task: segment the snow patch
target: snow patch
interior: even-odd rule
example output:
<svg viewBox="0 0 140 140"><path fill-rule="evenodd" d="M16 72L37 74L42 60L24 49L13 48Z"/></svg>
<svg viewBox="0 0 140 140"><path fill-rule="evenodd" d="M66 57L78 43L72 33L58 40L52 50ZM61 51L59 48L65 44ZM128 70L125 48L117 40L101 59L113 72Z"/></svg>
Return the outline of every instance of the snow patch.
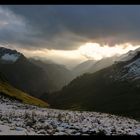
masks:
<svg viewBox="0 0 140 140"><path fill-rule="evenodd" d="M2 60L9 61L16 62L20 55L18 54L4 54L1 58Z"/></svg>
<svg viewBox="0 0 140 140"><path fill-rule="evenodd" d="M127 73L122 77L125 78L135 80L139 79L140 75L140 58L138 58L138 59L129 64L123 67L126 69L128 69L128 73Z"/></svg>

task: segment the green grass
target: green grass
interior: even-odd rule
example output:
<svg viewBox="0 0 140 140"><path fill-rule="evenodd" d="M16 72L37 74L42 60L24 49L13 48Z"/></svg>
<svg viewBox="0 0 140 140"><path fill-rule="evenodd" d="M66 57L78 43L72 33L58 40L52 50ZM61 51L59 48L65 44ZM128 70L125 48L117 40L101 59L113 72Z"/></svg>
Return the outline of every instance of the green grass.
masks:
<svg viewBox="0 0 140 140"><path fill-rule="evenodd" d="M6 95L19 100L26 104L29 104L41 107L49 107L49 104L41 100L31 96L24 92L17 89L10 85L5 82L0 81L0 92Z"/></svg>

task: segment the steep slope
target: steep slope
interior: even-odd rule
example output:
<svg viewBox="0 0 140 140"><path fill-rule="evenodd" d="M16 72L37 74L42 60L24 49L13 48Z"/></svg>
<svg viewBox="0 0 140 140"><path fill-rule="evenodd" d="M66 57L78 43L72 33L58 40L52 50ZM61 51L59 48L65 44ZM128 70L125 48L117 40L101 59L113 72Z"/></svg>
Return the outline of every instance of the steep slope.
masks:
<svg viewBox="0 0 140 140"><path fill-rule="evenodd" d="M140 64L140 52L137 52L137 53L131 60L122 62L118 62L111 66L107 68L101 70L92 74L85 74L73 80L68 86L64 87L61 91L54 94L49 98L50 102L53 106L54 107L66 109L87 110L106 112L133 117L139 119L140 119L140 79L139 81L140 74L139 70Z"/></svg>
<svg viewBox="0 0 140 140"><path fill-rule="evenodd" d="M113 63L114 65L115 60L119 59L118 58L117 56L113 56L113 57L104 58L100 60L96 61L98 60L89 60L82 63L77 66L73 69L73 73L75 74L75 78L77 76L79 76L85 73L93 73L107 67L112 65Z"/></svg>
<svg viewBox="0 0 140 140"><path fill-rule="evenodd" d="M41 68L32 63L22 54L14 50L12 50L4 48L0 48L0 72L2 72L5 76L6 77L8 82L15 87L24 91L36 97L40 97L44 92L48 92L52 89L54 88L54 87L45 71Z"/></svg>
<svg viewBox="0 0 140 140"><path fill-rule="evenodd" d="M137 54L140 50L140 48L138 48L134 50L130 50L128 53L121 55L118 59L118 61L129 61L130 60L137 55Z"/></svg>
<svg viewBox="0 0 140 140"><path fill-rule="evenodd" d="M79 75L78 76L84 73L88 72L89 69L96 63L98 62L94 60L88 60L86 61L81 63L75 67L74 67L73 71L75 74L75 76Z"/></svg>
<svg viewBox="0 0 140 140"><path fill-rule="evenodd" d="M5 96L12 99L15 99L23 103L28 104L34 105L42 107L48 107L49 105L45 102L41 100L31 96L26 93L23 92L15 88L9 84L8 84L4 78L2 80L1 77L3 77L1 73L0 74L0 96Z"/></svg>
<svg viewBox="0 0 140 140"><path fill-rule="evenodd" d="M55 91L60 90L63 86L67 85L73 78L73 76L72 72L65 67L65 66L53 63L49 63L45 61L38 60L32 59L30 59L31 62L40 67L47 73L49 79L51 79L53 84L55 88L52 90Z"/></svg>

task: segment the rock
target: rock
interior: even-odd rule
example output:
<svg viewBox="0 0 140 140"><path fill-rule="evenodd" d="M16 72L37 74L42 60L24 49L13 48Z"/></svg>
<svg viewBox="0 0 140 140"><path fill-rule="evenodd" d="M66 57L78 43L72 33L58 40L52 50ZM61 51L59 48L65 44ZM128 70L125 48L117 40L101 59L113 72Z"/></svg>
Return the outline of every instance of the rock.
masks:
<svg viewBox="0 0 140 140"><path fill-rule="evenodd" d="M23 131L23 128L17 127L14 129L17 131Z"/></svg>
<svg viewBox="0 0 140 140"><path fill-rule="evenodd" d="M47 132L45 130L41 130L36 133L38 134L44 134L44 136Z"/></svg>
<svg viewBox="0 0 140 140"><path fill-rule="evenodd" d="M47 129L47 133L50 135L52 135L56 132L55 131L50 129L48 131Z"/></svg>
<svg viewBox="0 0 140 140"><path fill-rule="evenodd" d="M63 132L56 132L56 133L52 135L67 135L67 133Z"/></svg>

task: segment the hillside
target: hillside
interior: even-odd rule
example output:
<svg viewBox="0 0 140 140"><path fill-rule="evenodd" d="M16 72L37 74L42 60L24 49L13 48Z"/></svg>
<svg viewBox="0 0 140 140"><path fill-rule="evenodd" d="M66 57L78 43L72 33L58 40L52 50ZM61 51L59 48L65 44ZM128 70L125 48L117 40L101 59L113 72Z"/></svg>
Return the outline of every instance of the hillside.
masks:
<svg viewBox="0 0 140 140"><path fill-rule="evenodd" d="M48 92L55 88L55 87L44 70L36 65L32 63L22 54L14 50L4 48L0 48L0 72L4 74L8 82L15 87L23 91L28 93L33 96L38 97L39 97L44 93Z"/></svg>
<svg viewBox="0 0 140 140"><path fill-rule="evenodd" d="M118 135L140 135L140 122L135 120L123 117L113 115L109 114L94 112L87 112L73 111L65 110L67 111L52 109L42 108L26 104L21 103L15 100L12 100L2 95L0 95L0 135L84 135Z"/></svg>
<svg viewBox="0 0 140 140"><path fill-rule="evenodd" d="M28 104L34 105L42 107L47 107L50 105L45 102L41 100L31 96L27 94L26 93L19 90L10 85L4 80L2 80L4 81L0 80L0 95L4 95L4 96L12 98L10 99L15 99L23 103ZM1 75L0 77L2 77Z"/></svg>
<svg viewBox="0 0 140 140"><path fill-rule="evenodd" d="M113 63L114 65L114 62L118 60L118 57L117 56L113 56L113 57L104 58L100 60L88 60L78 65L72 70L75 76L76 77L81 75L85 73L93 73L98 71L104 68L111 66Z"/></svg>
<svg viewBox="0 0 140 140"><path fill-rule="evenodd" d="M70 84L66 86L59 92L57 92L51 95L49 101L54 108L68 109L77 110L83 110L98 111L112 113L126 116L133 117L137 119L140 119L140 86L139 87L140 81L140 74L139 70L140 66L140 53L136 51L136 55L128 61L118 62L111 66L101 70L92 74L85 74L73 80Z"/></svg>
<svg viewBox="0 0 140 140"><path fill-rule="evenodd" d="M64 86L68 84L74 77L72 71L68 70L65 66L53 63L50 63L44 60L45 61L41 60L36 60L32 58L31 60L30 58L30 62L31 62L43 69L46 73L48 77L48 79L50 79L54 86L54 88L50 91L55 91L59 90Z"/></svg>

